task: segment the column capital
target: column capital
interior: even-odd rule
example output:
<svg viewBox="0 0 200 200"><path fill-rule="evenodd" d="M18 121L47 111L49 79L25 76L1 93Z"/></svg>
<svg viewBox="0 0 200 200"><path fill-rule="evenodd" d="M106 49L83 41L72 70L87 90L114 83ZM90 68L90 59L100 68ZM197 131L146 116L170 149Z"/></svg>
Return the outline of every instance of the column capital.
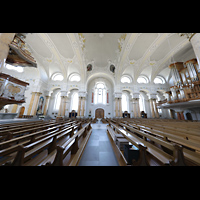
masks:
<svg viewBox="0 0 200 200"><path fill-rule="evenodd" d="M157 99L156 95L158 95L154 93L150 94L151 93L147 94L149 98L150 99L154 99L152 100Z"/></svg>
<svg viewBox="0 0 200 200"><path fill-rule="evenodd" d="M118 98L122 98L122 92L114 92L114 94L113 94L115 99Z"/></svg>
<svg viewBox="0 0 200 200"><path fill-rule="evenodd" d="M86 97L87 93L86 91L79 91L78 93L79 97Z"/></svg>

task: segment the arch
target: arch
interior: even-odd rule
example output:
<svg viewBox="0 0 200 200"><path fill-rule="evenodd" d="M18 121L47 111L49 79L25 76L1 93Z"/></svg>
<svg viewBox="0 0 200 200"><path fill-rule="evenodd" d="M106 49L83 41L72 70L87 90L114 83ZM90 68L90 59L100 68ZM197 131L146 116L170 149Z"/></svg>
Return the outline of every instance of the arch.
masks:
<svg viewBox="0 0 200 200"><path fill-rule="evenodd" d="M149 78L145 75L141 74L137 79L137 83L141 84L145 84L149 83Z"/></svg>
<svg viewBox="0 0 200 200"><path fill-rule="evenodd" d="M191 113L187 112L186 115L187 120L193 120Z"/></svg>
<svg viewBox="0 0 200 200"><path fill-rule="evenodd" d="M92 74L87 78L86 82L85 86L86 84L86 91L87 89L89 84L93 79L101 77L102 78L104 78L111 82L113 87L114 87L115 83L114 77L113 76L103 72L100 72Z"/></svg>

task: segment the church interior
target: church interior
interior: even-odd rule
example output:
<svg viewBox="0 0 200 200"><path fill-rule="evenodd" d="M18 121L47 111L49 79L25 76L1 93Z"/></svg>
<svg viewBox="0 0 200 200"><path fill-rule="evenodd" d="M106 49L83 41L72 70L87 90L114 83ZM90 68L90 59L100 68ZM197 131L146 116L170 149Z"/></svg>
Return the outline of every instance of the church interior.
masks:
<svg viewBox="0 0 200 200"><path fill-rule="evenodd" d="M0 33L0 166L115 166L189 166L200 165L200 51L200 33Z"/></svg>

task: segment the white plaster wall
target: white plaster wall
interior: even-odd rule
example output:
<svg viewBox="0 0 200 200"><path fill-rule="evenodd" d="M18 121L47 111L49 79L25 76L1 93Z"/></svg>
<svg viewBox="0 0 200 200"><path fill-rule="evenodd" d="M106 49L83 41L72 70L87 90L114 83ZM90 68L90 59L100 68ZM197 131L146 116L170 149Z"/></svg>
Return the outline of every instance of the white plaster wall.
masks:
<svg viewBox="0 0 200 200"><path fill-rule="evenodd" d="M111 83L108 79L104 78L96 78L92 80L91 80L88 85L88 89L87 92L88 92L86 100L86 112L85 116L88 117L89 113L89 110L91 110L91 117L95 118L95 111L97 108L101 108L104 109L104 117L114 117L113 100L113 87ZM96 105L91 103L92 101L92 90L95 85L95 81L98 81L96 80L100 81L104 81L109 91L109 103L107 105L101 104L96 104ZM110 115L107 114L110 113Z"/></svg>

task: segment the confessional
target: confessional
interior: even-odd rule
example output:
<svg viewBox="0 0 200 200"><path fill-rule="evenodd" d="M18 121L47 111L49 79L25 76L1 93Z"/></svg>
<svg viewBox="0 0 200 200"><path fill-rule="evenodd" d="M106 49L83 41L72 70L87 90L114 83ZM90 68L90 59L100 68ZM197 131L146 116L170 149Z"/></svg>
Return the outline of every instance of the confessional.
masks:
<svg viewBox="0 0 200 200"><path fill-rule="evenodd" d="M76 118L77 114L78 113L74 110L73 109L70 113L69 111L69 118Z"/></svg>
<svg viewBox="0 0 200 200"><path fill-rule="evenodd" d="M130 118L130 113L129 113L126 111L124 111L123 116L123 118Z"/></svg>

